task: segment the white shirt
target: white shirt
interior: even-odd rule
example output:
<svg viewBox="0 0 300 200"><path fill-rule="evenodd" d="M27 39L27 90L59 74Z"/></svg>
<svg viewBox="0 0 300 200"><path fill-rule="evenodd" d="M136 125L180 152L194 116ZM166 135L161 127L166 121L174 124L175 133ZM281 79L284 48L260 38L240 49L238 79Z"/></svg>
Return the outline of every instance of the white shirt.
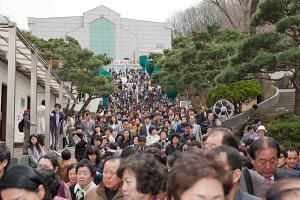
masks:
<svg viewBox="0 0 300 200"><path fill-rule="evenodd" d="M160 139L161 138L157 135L151 136L153 135L148 135L146 138L146 145L148 146L154 143L159 141Z"/></svg>

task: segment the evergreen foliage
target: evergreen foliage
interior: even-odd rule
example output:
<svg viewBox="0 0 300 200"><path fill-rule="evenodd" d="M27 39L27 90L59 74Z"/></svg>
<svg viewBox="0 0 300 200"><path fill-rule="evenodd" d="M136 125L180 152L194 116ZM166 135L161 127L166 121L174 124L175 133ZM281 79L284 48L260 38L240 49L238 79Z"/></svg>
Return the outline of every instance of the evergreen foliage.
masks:
<svg viewBox="0 0 300 200"><path fill-rule="evenodd" d="M219 84L211 90L208 94L206 98L206 105L209 107L213 106L215 102L222 99L226 99L230 101L234 105L235 109L235 113L237 114L241 112L242 104L246 103L250 101L263 92L263 89L259 81L258 81L254 79L250 80L243 80L235 82L229 83Z"/></svg>
<svg viewBox="0 0 300 200"><path fill-rule="evenodd" d="M160 83L165 90L176 90L182 96L189 98L196 96L205 90L214 86L214 78L226 68L229 66L229 58L235 54L240 41L246 37L246 34L245 34L233 29L226 29L222 30L218 24L211 24L204 30L195 31L191 37L180 37L176 38L172 41L173 49L165 50L164 53L156 62L160 67L160 71L152 75L152 80L156 83Z"/></svg>
<svg viewBox="0 0 300 200"><path fill-rule="evenodd" d="M88 94L88 98L81 109L80 112L84 111L91 100L98 97L107 96L111 94L116 91L116 87L111 80L112 80L112 77L99 76L97 72L99 71L101 66L109 64L112 60L105 55L95 55L89 50L81 47L78 42L73 38L67 36L66 40L62 39L53 39L45 40L32 35L32 33L24 32L25 35L38 51L44 59L45 59L49 62L53 61L52 66L56 73L61 77L64 82L68 82L71 87L71 92L75 92L79 93L82 92ZM69 104L67 107L67 112L71 112L73 110L74 106L69 109ZM63 68L59 68L59 63L63 63Z"/></svg>
<svg viewBox="0 0 300 200"><path fill-rule="evenodd" d="M300 41L300 0L263 0L259 5L257 11L252 18L251 23L254 26L269 25L271 24L275 26L275 31L267 33L260 33L244 40L239 47L237 54L230 59L230 66L221 73L216 76L215 81L218 82L225 82L237 80L242 78L257 77L270 79L269 73L281 71L287 71L291 74L290 78L296 90L295 105L295 113L300 116L300 53L299 49Z"/></svg>

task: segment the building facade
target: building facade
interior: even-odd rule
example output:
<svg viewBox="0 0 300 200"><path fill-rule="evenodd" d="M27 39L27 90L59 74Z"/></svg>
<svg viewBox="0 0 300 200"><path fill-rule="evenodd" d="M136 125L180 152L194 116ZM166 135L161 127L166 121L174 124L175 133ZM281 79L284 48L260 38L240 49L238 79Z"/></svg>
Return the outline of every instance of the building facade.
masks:
<svg viewBox="0 0 300 200"><path fill-rule="evenodd" d="M18 71L16 73L16 78L15 111L15 131L14 142L18 143L22 143L24 138L23 137L24 133L18 131L18 124L23 118L23 114L24 112L30 104L31 86L30 87L31 82L30 78ZM0 122L0 141L4 141L6 134L6 126L5 128L6 121L6 117L7 107L8 103L12 103L7 101L7 88L8 76L7 78L8 70L8 65L0 59L0 106L1 110L0 111L1 115ZM41 105L41 101L45 99L45 89L41 85L37 85L37 89L39 92L37 95L37 105L39 106ZM52 93L50 96L50 102L51 108L54 108L54 105L57 101L57 97Z"/></svg>
<svg viewBox="0 0 300 200"><path fill-rule="evenodd" d="M137 61L140 55L147 55L151 52L161 52L165 49L171 48L171 24L138 20L133 19L121 18L120 14L102 5L83 13L83 16L65 17L41 18L29 18L28 21L29 30L35 35L44 39L55 38L65 38L68 36L74 37L80 44L83 48L87 48L91 50L96 54L106 54L115 60L120 60L127 58Z"/></svg>

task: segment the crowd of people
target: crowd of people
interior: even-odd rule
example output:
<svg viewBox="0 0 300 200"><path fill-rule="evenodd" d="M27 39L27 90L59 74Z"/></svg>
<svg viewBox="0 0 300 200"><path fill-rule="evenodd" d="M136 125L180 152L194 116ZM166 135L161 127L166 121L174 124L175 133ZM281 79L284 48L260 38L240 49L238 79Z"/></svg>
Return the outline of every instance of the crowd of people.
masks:
<svg viewBox="0 0 300 200"><path fill-rule="evenodd" d="M107 106L100 106L96 113L86 111L83 116L73 117L67 116L66 145L75 146L74 156L68 148L63 149L60 157L55 151L45 152L43 137L39 135L30 135L28 148L29 166L15 166L8 169L10 161L10 154L8 148L0 145L0 193L3 200L19 199L32 200L72 200L168 200L256 200L262 199L271 200L295 200L300 198L300 174L299 153L296 148L284 148L268 135L267 127L263 126L259 119L255 119L253 125L246 127L243 137L239 140L230 127L224 127L212 111L201 105L198 111L191 105L181 108L177 102L170 102L159 86L153 86L147 74L141 70L112 71L115 82L119 89L117 93L110 97ZM53 114L53 125L60 125L62 121L60 114L60 105L56 105L57 110ZM52 149L56 150L58 141L56 139L57 130L53 129Z"/></svg>

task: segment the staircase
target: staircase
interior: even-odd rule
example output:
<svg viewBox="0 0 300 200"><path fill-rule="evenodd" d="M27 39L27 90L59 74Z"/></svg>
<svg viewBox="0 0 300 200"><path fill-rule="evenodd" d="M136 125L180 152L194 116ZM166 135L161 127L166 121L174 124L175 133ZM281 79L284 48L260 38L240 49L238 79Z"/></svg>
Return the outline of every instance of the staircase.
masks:
<svg viewBox="0 0 300 200"><path fill-rule="evenodd" d="M275 95L258 104L258 110L256 111L256 115L260 116L261 119L273 118L275 116L279 114L288 113L294 113L295 99L295 89L280 89L276 88L276 92ZM249 110L248 110L244 112L231 118L224 121L222 121L223 126L232 128L237 126L241 123L247 121L249 116Z"/></svg>
<svg viewBox="0 0 300 200"><path fill-rule="evenodd" d="M295 89L280 89L279 92L279 99L278 103L270 108L271 111L273 112L277 112L282 113L289 112L293 113L294 112L295 100Z"/></svg>

